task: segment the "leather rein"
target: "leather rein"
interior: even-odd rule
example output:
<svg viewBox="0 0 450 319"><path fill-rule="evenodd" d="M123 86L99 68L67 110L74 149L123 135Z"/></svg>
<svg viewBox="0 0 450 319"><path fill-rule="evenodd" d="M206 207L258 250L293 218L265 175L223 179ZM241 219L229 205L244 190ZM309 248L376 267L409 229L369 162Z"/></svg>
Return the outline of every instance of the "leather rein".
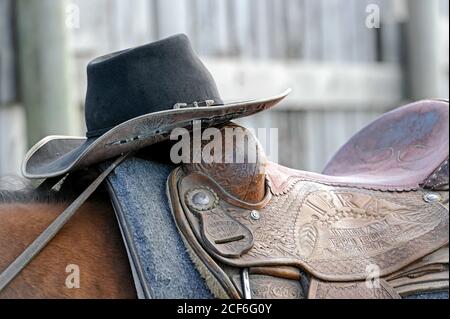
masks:
<svg viewBox="0 0 450 319"><path fill-rule="evenodd" d="M53 222L13 261L5 270L0 273L0 293L33 259L56 235L93 193L102 183L108 175L128 157L131 153L127 153L120 156L89 185Z"/></svg>

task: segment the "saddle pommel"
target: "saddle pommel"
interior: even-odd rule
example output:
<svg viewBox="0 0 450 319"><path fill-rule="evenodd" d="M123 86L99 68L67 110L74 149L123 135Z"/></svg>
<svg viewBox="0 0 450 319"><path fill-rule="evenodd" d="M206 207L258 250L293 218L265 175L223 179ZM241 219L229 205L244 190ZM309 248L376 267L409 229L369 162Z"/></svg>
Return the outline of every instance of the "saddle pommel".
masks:
<svg viewBox="0 0 450 319"><path fill-rule="evenodd" d="M207 175L222 187L227 192L240 200L251 203L257 203L264 199L266 190L265 183L265 176L266 158L263 149L256 138L251 131L233 123L229 123L219 129L220 134L212 134L210 140L202 140L202 157L200 163L194 163L184 164L184 170L188 173L195 172L199 172ZM202 136L210 135L205 129Z"/></svg>

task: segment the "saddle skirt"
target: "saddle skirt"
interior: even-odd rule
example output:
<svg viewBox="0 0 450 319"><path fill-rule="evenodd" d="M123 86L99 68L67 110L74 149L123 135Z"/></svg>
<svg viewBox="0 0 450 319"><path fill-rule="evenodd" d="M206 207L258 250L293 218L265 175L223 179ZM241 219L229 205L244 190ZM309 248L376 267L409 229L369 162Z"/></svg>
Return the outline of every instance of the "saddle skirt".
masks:
<svg viewBox="0 0 450 319"><path fill-rule="evenodd" d="M367 276L367 266L373 264L379 267L381 276L387 275L434 251L448 242L448 207L440 202L430 203L423 200L428 192L420 191L412 193L394 193L324 185L319 182L298 179L282 193L273 193L269 188L266 203L248 205L240 203L238 199L227 193L216 183L205 175L197 173L185 175L180 170L171 177L178 182L178 194L184 214L176 217L183 218L189 224L194 234L218 260L236 267L278 265L290 265L302 268L323 280L364 280ZM195 197L208 198L209 205L197 205ZM448 201L448 192L438 192L444 202Z"/></svg>
<svg viewBox="0 0 450 319"><path fill-rule="evenodd" d="M177 226L192 257L214 294L220 297L245 298L253 297L262 298L334 298L353 297L376 298L398 298L423 289L448 289L448 201L448 102L424 101L403 107L386 114L359 132L337 152L322 174L294 170L266 161L261 148L256 163L230 164L186 164L175 169L169 177L168 186L172 210ZM422 262L433 252L447 250L446 261L420 268L426 276L415 282L409 280L404 270ZM377 278L377 289L370 289L366 279Z"/></svg>

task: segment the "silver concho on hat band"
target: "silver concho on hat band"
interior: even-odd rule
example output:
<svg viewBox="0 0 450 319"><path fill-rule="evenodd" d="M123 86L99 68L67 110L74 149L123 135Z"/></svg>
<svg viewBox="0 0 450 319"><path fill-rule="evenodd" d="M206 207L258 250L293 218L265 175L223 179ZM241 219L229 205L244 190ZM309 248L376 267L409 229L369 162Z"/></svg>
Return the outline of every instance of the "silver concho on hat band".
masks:
<svg viewBox="0 0 450 319"><path fill-rule="evenodd" d="M173 109L187 108L190 107L208 107L214 105L215 101L213 100L207 100L199 102L195 101L191 103L178 103L174 104Z"/></svg>

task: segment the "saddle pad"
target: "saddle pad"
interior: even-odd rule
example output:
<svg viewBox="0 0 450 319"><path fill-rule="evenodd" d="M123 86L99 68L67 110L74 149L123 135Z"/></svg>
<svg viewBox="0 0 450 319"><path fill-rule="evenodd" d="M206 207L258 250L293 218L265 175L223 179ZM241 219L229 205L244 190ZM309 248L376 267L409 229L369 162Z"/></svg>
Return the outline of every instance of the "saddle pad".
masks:
<svg viewBox="0 0 450 319"><path fill-rule="evenodd" d="M168 174L174 169L171 165L147 159L132 157L125 161L108 176L108 188L127 249L131 264L135 269L134 275L136 286L142 286L143 298L190 298L203 299L212 297L207 287L192 263L186 251L172 218L166 194L166 185ZM102 168L107 167L108 163L100 165Z"/></svg>
<svg viewBox="0 0 450 319"><path fill-rule="evenodd" d="M245 203L229 194L212 179L199 172L187 173L178 168L170 175L169 190L172 197L173 212L179 228L194 250L209 255L222 264L242 268L248 267L286 265L294 266L307 271L319 279L327 281L349 281L366 280L370 267L377 267L380 276L386 276L431 253L448 243L448 192L439 192L442 202L428 202L424 200L425 191L393 192L334 186L299 178L291 181L290 186L281 193L272 192L268 189L264 200L257 204Z"/></svg>

